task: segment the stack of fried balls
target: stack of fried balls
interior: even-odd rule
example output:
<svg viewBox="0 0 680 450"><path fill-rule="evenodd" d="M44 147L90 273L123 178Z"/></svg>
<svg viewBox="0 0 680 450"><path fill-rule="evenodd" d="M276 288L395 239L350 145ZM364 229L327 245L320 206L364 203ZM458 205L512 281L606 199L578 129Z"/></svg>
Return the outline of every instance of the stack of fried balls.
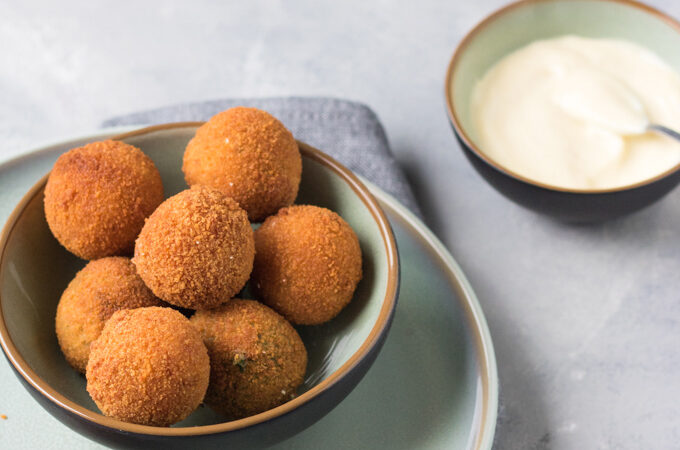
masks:
<svg viewBox="0 0 680 450"><path fill-rule="evenodd" d="M56 334L63 354L72 367L86 376L88 392L103 414L126 422L165 427L183 420L203 402L231 420L257 414L289 401L303 382L307 366L307 349L293 325L318 325L333 319L351 300L362 273L361 247L353 230L338 214L322 207L294 204L303 170L299 148L292 134L273 116L259 109L238 107L219 113L199 128L185 150L182 168L189 188L164 200L161 176L151 159L135 146L112 140L91 143L59 156L48 179L44 199L46 220L54 236L69 252L89 261L64 290L56 310ZM248 282L256 300L235 298ZM263 222L255 232L250 222Z"/></svg>

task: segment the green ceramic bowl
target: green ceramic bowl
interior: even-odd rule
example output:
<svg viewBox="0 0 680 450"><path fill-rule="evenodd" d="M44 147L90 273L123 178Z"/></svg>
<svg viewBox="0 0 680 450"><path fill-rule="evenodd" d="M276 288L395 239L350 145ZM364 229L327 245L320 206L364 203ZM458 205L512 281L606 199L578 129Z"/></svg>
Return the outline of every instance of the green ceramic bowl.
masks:
<svg viewBox="0 0 680 450"><path fill-rule="evenodd" d="M297 203L321 205L337 212L356 230L362 248L364 276L350 305L329 323L318 326L298 328L309 352L308 372L298 397L274 409L240 420L227 422L208 408L202 407L183 422L168 428L144 426L122 422L101 415L85 390L85 378L69 367L59 349L54 329L56 305L64 288L85 262L68 253L51 235L44 217L43 192L47 176L40 180L24 197L11 215L0 237L0 343L12 367L26 388L43 407L72 429L105 445L129 448L217 448L268 445L291 436L318 420L340 402L357 384L374 361L385 339L395 310L399 283L399 268L396 244L389 224L381 208L365 186L348 170L322 152L300 143L303 160L303 174ZM117 138L139 147L154 160L162 176L166 198L186 188L181 168L183 151L199 124L185 123L152 127L123 135Z"/></svg>
<svg viewBox="0 0 680 450"><path fill-rule="evenodd" d="M588 190L566 189L530 180L499 164L485 154L484 149L475 145L470 114L470 99L474 85L492 65L507 54L536 40L571 34L594 38L617 38L634 42L651 49L680 73L680 24L668 16L643 4L628 0L524 0L509 5L497 11L482 21L465 36L454 53L446 73L445 95L450 121L461 147L477 171L499 192L521 205L544 214L569 222L594 222L615 218L642 208L661 198L680 182L680 165L646 181L614 189Z"/></svg>

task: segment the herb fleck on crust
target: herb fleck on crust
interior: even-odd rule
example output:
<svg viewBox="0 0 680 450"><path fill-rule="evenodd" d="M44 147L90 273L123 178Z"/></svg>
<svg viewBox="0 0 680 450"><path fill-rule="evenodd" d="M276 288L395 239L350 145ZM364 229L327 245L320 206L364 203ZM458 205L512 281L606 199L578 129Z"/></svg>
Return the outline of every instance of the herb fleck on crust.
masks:
<svg viewBox="0 0 680 450"><path fill-rule="evenodd" d="M260 413L280 405L295 397L297 389L303 381L307 364L307 353L303 343L295 329L281 316L266 306L254 300L233 299L218 309L199 311L191 318L191 322L200 332L208 350L211 361L211 378L205 402L231 419L237 419Z"/></svg>

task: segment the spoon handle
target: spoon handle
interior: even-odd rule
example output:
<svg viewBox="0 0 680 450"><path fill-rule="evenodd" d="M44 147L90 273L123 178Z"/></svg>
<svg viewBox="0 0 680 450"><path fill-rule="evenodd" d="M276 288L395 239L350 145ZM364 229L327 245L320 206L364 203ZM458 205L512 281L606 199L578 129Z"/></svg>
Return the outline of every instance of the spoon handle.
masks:
<svg viewBox="0 0 680 450"><path fill-rule="evenodd" d="M651 124L648 126L648 130L650 130L658 132L664 134L673 138L676 140L680 141L680 133L664 126L655 124Z"/></svg>

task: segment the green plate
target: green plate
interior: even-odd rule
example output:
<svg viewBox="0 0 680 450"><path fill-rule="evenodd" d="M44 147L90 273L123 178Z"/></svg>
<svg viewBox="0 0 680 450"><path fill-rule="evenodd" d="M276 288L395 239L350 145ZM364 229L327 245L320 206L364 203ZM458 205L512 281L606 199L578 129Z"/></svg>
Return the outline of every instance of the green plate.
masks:
<svg viewBox="0 0 680 450"><path fill-rule="evenodd" d="M396 315L386 343L374 365L360 384L340 405L317 423L298 435L274 447L284 449L352 448L424 449L429 448L470 449L488 449L492 446L498 402L498 380L493 346L481 308L461 269L436 237L408 210L378 188L364 180L387 213L395 233L401 257L401 289ZM67 428L43 410L20 385L7 362L0 362L0 383L3 387L0 412L9 418L0 422L0 448L24 449L33 448L103 448ZM105 138L130 129L111 130L50 145L0 166L0 223L4 223L17 202L34 183L49 170L59 154L82 143Z"/></svg>

